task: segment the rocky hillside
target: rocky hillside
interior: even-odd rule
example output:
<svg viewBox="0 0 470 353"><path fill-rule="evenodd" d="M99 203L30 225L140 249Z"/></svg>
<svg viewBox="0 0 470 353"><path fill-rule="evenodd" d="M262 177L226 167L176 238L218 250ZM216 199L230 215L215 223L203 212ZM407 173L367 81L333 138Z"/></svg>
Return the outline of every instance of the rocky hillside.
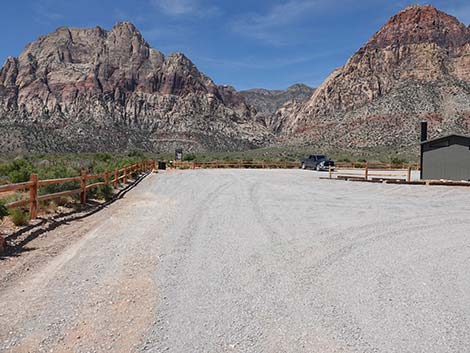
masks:
<svg viewBox="0 0 470 353"><path fill-rule="evenodd" d="M419 121L423 119L429 121L431 136L453 132L470 134L470 29L455 18L444 13L431 6L409 6L393 17L361 48L352 56L344 66L334 71L306 103L292 105L277 112L277 119L282 122L282 138L290 143L329 146L344 149L376 148L381 147L402 149L417 145Z"/></svg>
<svg viewBox="0 0 470 353"><path fill-rule="evenodd" d="M107 31L98 27L90 29L60 28L28 45L18 58L9 57L0 72L0 152L37 151L73 152L94 151L119 151L137 149L152 151L169 150L177 146L192 150L233 150L257 147L269 140L270 134L263 126L255 121L255 112L232 87L215 85L213 81L198 70L191 61L182 54L178 53L166 56L149 46L137 29L130 23L117 23L112 30Z"/></svg>
<svg viewBox="0 0 470 353"><path fill-rule="evenodd" d="M302 103L306 101L311 97L315 90L315 89L303 84L295 84L284 90L251 89L249 90L240 91L240 93L245 99L247 103L255 108L257 112L257 119L265 124L269 128L274 131L278 131L281 127L277 123L275 117L275 113L285 105L289 105L295 102Z"/></svg>
<svg viewBox="0 0 470 353"><path fill-rule="evenodd" d="M299 83L289 87L288 89L282 90L271 90L260 88L255 88L239 92L245 98L246 102L254 107L259 114L264 115L274 114L277 110L290 101L304 102L311 98L316 89L303 84Z"/></svg>

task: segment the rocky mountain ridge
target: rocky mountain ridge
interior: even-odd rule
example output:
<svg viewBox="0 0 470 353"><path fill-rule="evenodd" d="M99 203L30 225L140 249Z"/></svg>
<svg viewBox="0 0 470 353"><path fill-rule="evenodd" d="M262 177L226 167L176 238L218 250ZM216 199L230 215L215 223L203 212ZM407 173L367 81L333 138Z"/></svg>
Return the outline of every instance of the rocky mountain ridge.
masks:
<svg viewBox="0 0 470 353"><path fill-rule="evenodd" d="M192 150L224 150L253 148L264 144L270 137L270 132L254 119L255 112L233 88L226 86L218 86L209 78L199 71L193 63L180 52L166 56L149 46L135 26L128 22L117 23L112 30L106 31L99 27L88 29L62 27L30 44L18 58L9 57L0 72L0 121L2 125L0 150L4 152L26 151L83 152L141 149L151 151L169 150L177 146Z"/></svg>
<svg viewBox="0 0 470 353"><path fill-rule="evenodd" d="M277 118L276 112L286 105L305 102L311 97L315 90L315 89L303 84L295 84L283 90L251 89L238 92L244 97L247 103L255 108L257 112L256 116L257 120L263 123L268 128L275 133L279 132L282 128Z"/></svg>
<svg viewBox="0 0 470 353"><path fill-rule="evenodd" d="M309 101L277 112L278 120L282 121L284 140L296 144L312 144L320 146L334 146L341 149L389 147L401 149L417 144L419 120L429 120L431 136L454 132L470 134L470 29L455 18L442 12L431 6L413 5L394 16L361 48L350 58L344 66L334 71L315 92Z"/></svg>
<svg viewBox="0 0 470 353"><path fill-rule="evenodd" d="M429 6L413 5L394 16L340 68L336 69L316 90L303 85L295 85L284 91L252 90L237 92L233 87L217 85L181 53L165 55L148 45L138 30L129 22L118 23L109 32L99 27L87 29L62 27L30 44L18 58L9 57L0 71L0 152L78 152L144 150L149 151L167 151L179 146L191 151L219 151L240 150L272 145L314 146L320 149L354 150L367 149L403 150L417 145L419 120L427 120L430 124L430 137L447 133L470 134L470 29L455 18Z"/></svg>

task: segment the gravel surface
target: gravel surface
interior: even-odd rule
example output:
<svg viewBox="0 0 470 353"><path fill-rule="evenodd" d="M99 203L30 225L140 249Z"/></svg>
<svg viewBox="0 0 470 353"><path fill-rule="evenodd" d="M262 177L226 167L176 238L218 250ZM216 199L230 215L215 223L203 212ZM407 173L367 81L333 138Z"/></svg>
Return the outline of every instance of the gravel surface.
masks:
<svg viewBox="0 0 470 353"><path fill-rule="evenodd" d="M9 272L10 281L0 288L0 351L25 352L130 352L340 352L466 352L470 350L470 189L462 188L391 185L319 180L316 172L293 170L198 170L194 171L173 171L150 176L121 200L89 218L64 226L31 243L31 249L17 258L0 261L0 272Z"/></svg>

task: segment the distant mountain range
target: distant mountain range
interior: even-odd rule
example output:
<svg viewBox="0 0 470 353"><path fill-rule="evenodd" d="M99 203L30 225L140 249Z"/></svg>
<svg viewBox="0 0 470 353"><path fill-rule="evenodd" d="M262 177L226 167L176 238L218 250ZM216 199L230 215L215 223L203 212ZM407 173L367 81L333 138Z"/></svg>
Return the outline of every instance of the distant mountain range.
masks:
<svg viewBox="0 0 470 353"><path fill-rule="evenodd" d="M194 151L220 151L239 150L274 145L307 146L353 150L385 148L406 149L416 145L419 121L425 119L430 123L431 136L452 132L470 134L470 29L456 19L430 6L413 5L393 16L381 29L340 68L334 71L317 90L299 83L283 91L257 89L238 92L230 86L218 86L181 53L166 56L149 46L135 26L127 22L119 23L109 32L100 28L84 29L62 27L30 44L18 58L9 57L0 71L0 152L77 152L142 150L165 151L178 147Z"/></svg>
<svg viewBox="0 0 470 353"><path fill-rule="evenodd" d="M307 101L312 95L315 89L303 84L295 84L284 90L251 89L249 90L240 91L240 94L245 98L247 103L255 108L257 113L256 116L258 121L262 122L268 128L275 133L279 132L280 127L276 118L276 112L285 105L290 103L297 102L302 103Z"/></svg>

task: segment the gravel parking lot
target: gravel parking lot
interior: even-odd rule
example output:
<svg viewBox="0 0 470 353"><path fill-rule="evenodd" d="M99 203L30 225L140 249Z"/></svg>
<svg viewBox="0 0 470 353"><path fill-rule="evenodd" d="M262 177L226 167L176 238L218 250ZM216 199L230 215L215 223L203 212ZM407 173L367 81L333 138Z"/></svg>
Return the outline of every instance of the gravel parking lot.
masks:
<svg viewBox="0 0 470 353"><path fill-rule="evenodd" d="M207 352L398 352L402 353L469 352L470 345L470 190L465 188L391 185L320 180L317 172L294 170L193 170L168 172L150 176L121 200L89 218L66 225L30 243L30 249L17 257L0 260L0 351L5 352Z"/></svg>

